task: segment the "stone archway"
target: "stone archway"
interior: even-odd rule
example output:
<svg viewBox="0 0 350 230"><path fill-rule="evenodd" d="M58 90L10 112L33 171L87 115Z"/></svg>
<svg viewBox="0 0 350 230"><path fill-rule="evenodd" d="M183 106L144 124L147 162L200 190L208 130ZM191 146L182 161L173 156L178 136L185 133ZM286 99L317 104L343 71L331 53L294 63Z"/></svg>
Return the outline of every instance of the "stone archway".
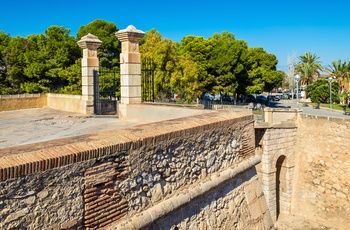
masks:
<svg viewBox="0 0 350 230"><path fill-rule="evenodd" d="M276 221L279 214L289 214L291 210L291 203L295 159L295 152L294 148L296 144L296 134L297 130L296 128L290 129L279 128L277 129L272 128L264 130L261 135L261 139L259 142L259 151L257 151L261 156L262 159L261 164L257 169L262 187L270 212L272 219Z"/></svg>
<svg viewBox="0 0 350 230"><path fill-rule="evenodd" d="M286 183L287 172L286 163L286 157L283 155L279 157L276 163L276 220L278 219L279 215L281 212L281 210L284 210L284 204L286 188L287 184Z"/></svg>

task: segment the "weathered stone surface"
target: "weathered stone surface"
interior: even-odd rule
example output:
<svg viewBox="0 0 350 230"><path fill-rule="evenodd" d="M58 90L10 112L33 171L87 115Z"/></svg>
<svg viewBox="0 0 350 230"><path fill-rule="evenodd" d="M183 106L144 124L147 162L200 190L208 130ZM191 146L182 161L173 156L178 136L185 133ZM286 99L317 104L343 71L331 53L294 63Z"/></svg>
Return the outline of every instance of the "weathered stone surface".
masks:
<svg viewBox="0 0 350 230"><path fill-rule="evenodd" d="M45 172L5 181L0 183L0 196L3 202L3 207L0 217L0 229L59 229L60 224L71 219L82 220L84 208L83 210L82 194L83 184L81 179L82 173L91 163L89 161L75 165L46 171Z"/></svg>
<svg viewBox="0 0 350 230"><path fill-rule="evenodd" d="M249 205L245 195L246 187L254 192L254 187L261 185L257 182L257 178L255 170L251 168L233 179L228 183L226 183L207 193L206 195L192 201L188 205L184 206L170 215L157 220L146 227L145 229L230 229L270 229L274 226L269 213L262 211L260 207L260 202L265 202L263 195L260 197L256 197L253 206Z"/></svg>
<svg viewBox="0 0 350 230"><path fill-rule="evenodd" d="M294 215L300 214L300 210L303 210L302 214L305 218L316 221L330 228L339 229L347 229L346 227L350 221L349 211L350 209L350 197L348 192L350 188L349 180L350 170L348 166L350 162L349 154L350 132L350 120L335 120L319 117L310 117L304 116L300 119L298 133L298 144L296 148L299 171L296 178L296 187L293 194L294 200L292 211Z"/></svg>
<svg viewBox="0 0 350 230"><path fill-rule="evenodd" d="M78 221L74 220L72 220L61 224L61 229L72 229L77 227Z"/></svg>

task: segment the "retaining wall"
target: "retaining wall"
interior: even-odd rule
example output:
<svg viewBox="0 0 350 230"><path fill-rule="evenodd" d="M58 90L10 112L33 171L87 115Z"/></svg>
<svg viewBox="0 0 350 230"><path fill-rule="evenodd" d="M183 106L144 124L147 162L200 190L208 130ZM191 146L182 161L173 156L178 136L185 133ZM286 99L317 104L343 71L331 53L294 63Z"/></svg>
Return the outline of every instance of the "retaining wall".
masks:
<svg viewBox="0 0 350 230"><path fill-rule="evenodd" d="M43 94L20 94L18 95L0 95L0 111L8 111L21 109L42 108L47 107L47 95Z"/></svg>
<svg viewBox="0 0 350 230"><path fill-rule="evenodd" d="M46 94L47 96L47 107L50 108L54 109L67 111L79 113L85 113L85 108L83 103L81 99L82 96L76 95L55 94Z"/></svg>
<svg viewBox="0 0 350 230"><path fill-rule="evenodd" d="M193 229L203 227L228 229L232 226L248 228L269 229L273 226L257 177L254 167L261 159L254 155L254 138L253 115L224 112L213 112L207 114L165 121L71 138L68 145L65 139L41 143L21 154L8 154L0 158L0 187L5 189L0 189L0 228L8 229L15 228L37 229L102 228L108 226L112 229L119 224L134 223L133 218L141 213L159 213L151 217L151 222L137 222L141 228L150 229L157 227L186 229L189 225ZM165 210L158 207L173 201L173 209ZM181 194L186 200L182 203L174 203ZM28 148L28 145L14 148ZM43 149L39 146L52 146Z"/></svg>
<svg viewBox="0 0 350 230"><path fill-rule="evenodd" d="M7 111L23 109L44 108L50 108L54 109L67 111L81 113L85 113L83 100L81 100L81 96L77 95L53 94L21 94L17 95L0 95L0 111Z"/></svg>
<svg viewBox="0 0 350 230"><path fill-rule="evenodd" d="M326 226L336 229L348 229L350 224L350 183L349 179L350 175L350 119L344 119L305 115L301 115L298 132L298 139L296 149L296 167L295 188L292 198L292 214L301 216L318 221Z"/></svg>

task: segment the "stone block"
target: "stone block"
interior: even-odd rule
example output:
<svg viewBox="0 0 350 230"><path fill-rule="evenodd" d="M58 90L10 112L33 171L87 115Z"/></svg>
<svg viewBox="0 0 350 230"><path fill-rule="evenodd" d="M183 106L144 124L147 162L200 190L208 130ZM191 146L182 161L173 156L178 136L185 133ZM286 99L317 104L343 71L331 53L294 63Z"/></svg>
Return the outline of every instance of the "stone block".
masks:
<svg viewBox="0 0 350 230"><path fill-rule="evenodd" d="M72 229L77 227L78 222L76 220L72 220L61 224L61 229Z"/></svg>
<svg viewBox="0 0 350 230"><path fill-rule="evenodd" d="M121 82L121 86L137 86L141 87L141 75L134 75L128 74L124 74L123 76L122 74L120 78Z"/></svg>
<svg viewBox="0 0 350 230"><path fill-rule="evenodd" d="M252 219L252 220L256 220L262 218L263 214L262 210L260 209L260 205L257 199L256 202L254 202L248 205L250 214Z"/></svg>
<svg viewBox="0 0 350 230"><path fill-rule="evenodd" d="M120 62L121 64L130 63L141 63L141 57L140 53L121 53L120 56Z"/></svg>
<svg viewBox="0 0 350 230"><path fill-rule="evenodd" d="M82 61L82 67L97 67L98 69L99 65L99 61L98 58L84 58L80 61Z"/></svg>
<svg viewBox="0 0 350 230"><path fill-rule="evenodd" d="M141 64L139 63L125 63L120 65L120 74L123 75L141 75Z"/></svg>
<svg viewBox="0 0 350 230"><path fill-rule="evenodd" d="M85 96L93 96L94 94L94 89L93 85L82 85L82 95Z"/></svg>
<svg viewBox="0 0 350 230"><path fill-rule="evenodd" d="M126 97L133 98L137 97L135 98L141 97L141 86L128 86L130 87L121 86L120 88L121 92L121 96L125 98Z"/></svg>
<svg viewBox="0 0 350 230"><path fill-rule="evenodd" d="M250 185L246 185L244 188L244 192L246 199L248 203L249 204L253 203L256 199L257 198L255 192L255 190L254 186L253 186L249 184Z"/></svg>
<svg viewBox="0 0 350 230"><path fill-rule="evenodd" d="M94 70L97 70L98 72L99 68L98 66L96 67L82 67L81 72L82 77L93 77L93 74Z"/></svg>
<svg viewBox="0 0 350 230"><path fill-rule="evenodd" d="M93 76L84 76L86 77L82 77L82 85L86 86L89 85L93 85L94 81L93 83Z"/></svg>
<svg viewBox="0 0 350 230"><path fill-rule="evenodd" d="M264 197L265 196L262 196L258 198L258 200L260 207L261 211L264 213L268 210L267 203Z"/></svg>
<svg viewBox="0 0 350 230"><path fill-rule="evenodd" d="M128 53L139 52L139 46L138 42L128 41L123 41L122 44L122 53Z"/></svg>
<svg viewBox="0 0 350 230"><path fill-rule="evenodd" d="M121 104L141 104L142 100L141 97L136 97L132 98L128 97L121 97Z"/></svg>

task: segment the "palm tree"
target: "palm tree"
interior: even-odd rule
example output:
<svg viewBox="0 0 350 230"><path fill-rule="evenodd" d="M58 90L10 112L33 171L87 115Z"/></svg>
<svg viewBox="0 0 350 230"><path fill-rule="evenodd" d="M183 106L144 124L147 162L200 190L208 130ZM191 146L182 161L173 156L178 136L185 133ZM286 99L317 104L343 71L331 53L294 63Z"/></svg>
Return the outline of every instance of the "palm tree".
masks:
<svg viewBox="0 0 350 230"><path fill-rule="evenodd" d="M321 70L322 72L323 68L321 65L321 61L320 63L319 58L316 54L309 53L311 52L307 52L305 53L299 57L299 61L296 66L296 73L298 73L301 77L300 82L302 85L305 84L307 85L315 80L321 75Z"/></svg>
<svg viewBox="0 0 350 230"><path fill-rule="evenodd" d="M327 76L334 76L336 79L340 84L341 88L340 89L342 93L344 89L345 88L350 76L350 62L348 63L345 62L347 61L342 62L341 60L336 60L332 62L332 65L329 65L329 67L325 69L327 73Z"/></svg>

